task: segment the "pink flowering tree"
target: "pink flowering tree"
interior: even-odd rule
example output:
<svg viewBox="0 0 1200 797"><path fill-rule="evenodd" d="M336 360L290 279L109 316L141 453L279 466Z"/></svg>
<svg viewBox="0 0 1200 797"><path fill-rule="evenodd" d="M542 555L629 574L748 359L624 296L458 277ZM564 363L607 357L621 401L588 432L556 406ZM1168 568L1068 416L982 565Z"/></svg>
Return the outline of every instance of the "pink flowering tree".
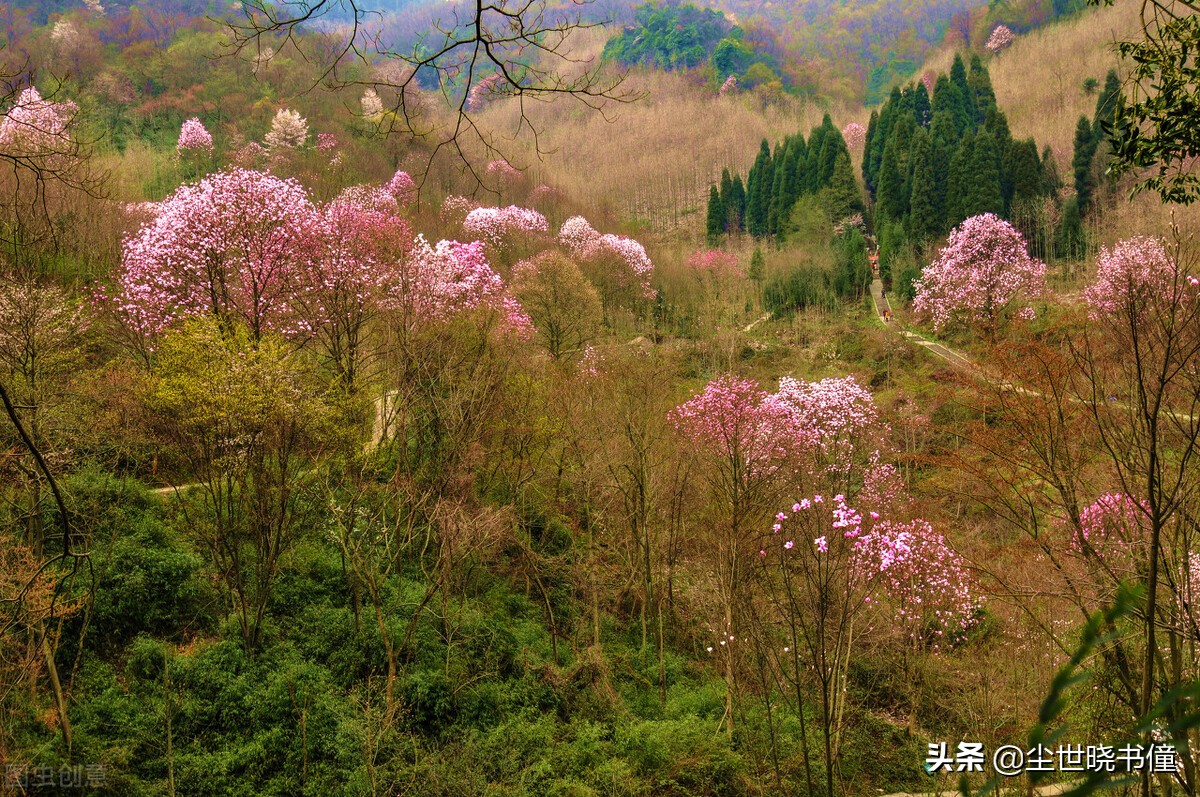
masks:
<svg viewBox="0 0 1200 797"><path fill-rule="evenodd" d="M729 634L739 627L749 569L753 561L757 527L769 517L770 508L789 477L796 472L796 463L813 445L812 437L798 426L793 410L775 396L760 389L756 382L727 375L711 381L702 391L670 412L670 420L687 447L693 451L709 491L715 514L712 538L704 540L716 575L723 624ZM725 723L732 729L736 666L732 650L725 658L727 691Z"/></svg>
<svg viewBox="0 0 1200 797"><path fill-rule="evenodd" d="M405 170L398 170L388 183L387 188L401 206L407 206L415 200L417 195L417 187L414 179Z"/></svg>
<svg viewBox="0 0 1200 797"><path fill-rule="evenodd" d="M781 378L778 396L792 411L801 427L809 431L817 444L813 450L811 459L813 475L824 474L834 488L848 493L856 489L865 463L877 460L887 431L871 393L852 376L841 378L828 378L812 383L788 377Z"/></svg>
<svg viewBox="0 0 1200 797"><path fill-rule="evenodd" d="M1013 43L1015 38L1013 32L1007 26L1000 24L994 28L985 45L986 49L993 54L997 53L1008 47Z"/></svg>
<svg viewBox="0 0 1200 797"><path fill-rule="evenodd" d="M191 117L182 123L177 145L177 150L180 154L193 151L200 151L210 155L213 149L213 137L197 117Z"/></svg>
<svg viewBox="0 0 1200 797"><path fill-rule="evenodd" d="M736 91L738 86L738 81L735 75L729 75L718 89L718 95L724 97Z"/></svg>
<svg viewBox="0 0 1200 797"><path fill-rule="evenodd" d="M303 284L301 278L309 258L313 231L320 219L302 186L295 181L278 178L268 173L236 169L208 176L195 185L185 185L160 203L157 215L124 243L114 294L114 308L128 330L153 349L153 339L181 318L211 314L227 325L236 321L246 324L256 341L269 331L303 339L312 332L312 321L297 315L296 297Z"/></svg>
<svg viewBox="0 0 1200 797"><path fill-rule="evenodd" d="M1020 233L1007 222L990 213L969 218L951 232L948 243L914 283L916 294L912 305L917 312L931 319L937 331L956 324L983 322L993 337L1000 319L1014 309L1020 317L1031 318L1034 312L1027 300L1041 294L1045 286L1046 265L1028 254L1026 244Z"/></svg>
<svg viewBox="0 0 1200 797"><path fill-rule="evenodd" d="M653 263L641 244L630 238L613 234L600 234L581 216L575 216L566 220L560 228L558 239L600 291L606 309L624 303L635 303L654 297L651 281L654 269Z"/></svg>
<svg viewBox="0 0 1200 797"><path fill-rule="evenodd" d="M511 205L503 208L495 207L476 208L467 214L463 223L463 231L469 236L478 240L482 240L498 252L512 245L516 240L548 232L548 224L546 218L540 213L534 210Z"/></svg>
<svg viewBox="0 0 1200 797"><path fill-rule="evenodd" d="M439 214L440 220L445 223L456 226L460 225L464 222L466 217L471 211L481 207L480 203L468 197L456 195L448 195L443 201Z"/></svg>
<svg viewBox="0 0 1200 797"><path fill-rule="evenodd" d="M1135 237L1119 242L1112 249L1103 246L1097 260L1096 279L1084 290L1084 297L1089 307L1091 317L1096 320L1118 316L1147 322L1154 313L1169 312L1172 307L1192 305L1200 300L1200 277L1184 272L1167 252L1159 238Z"/></svg>
<svg viewBox="0 0 1200 797"><path fill-rule="evenodd" d="M1101 570L1111 579L1110 587L1114 588L1121 578L1135 577L1139 568L1145 566L1144 558L1149 537L1148 520L1151 509L1146 502L1137 500L1124 493L1108 493L1100 496L1079 513L1077 526L1072 530L1069 545L1070 551L1095 565L1096 569Z"/></svg>
<svg viewBox="0 0 1200 797"><path fill-rule="evenodd" d="M31 157L38 158L68 154L72 147L69 129L78 113L78 107L72 102L57 102L44 99L35 87L31 86L22 91L0 121L0 147L8 157Z"/></svg>
<svg viewBox="0 0 1200 797"><path fill-rule="evenodd" d="M862 148L865 143L866 134L866 130L860 123L854 122L850 122L843 127L842 132L843 137L850 150L858 150Z"/></svg>
<svg viewBox="0 0 1200 797"><path fill-rule="evenodd" d="M860 625L873 618L902 631L914 647L939 650L958 638L976 622L979 604L969 575L961 560L926 520L897 522L854 508L844 496L815 494L795 501L790 508L777 513L769 532L762 534L758 556L762 587L775 613L763 635L780 651L780 670L797 703L796 712L804 713L804 696L816 692L822 736L827 791L833 793L832 773L836 770L845 726L848 668L854 641L864 635Z"/></svg>
<svg viewBox="0 0 1200 797"><path fill-rule="evenodd" d="M371 325L390 304L392 296L402 283L404 265L412 245L411 226L397 215L398 204L387 190L369 186L357 186L348 189L320 210L313 230L312 251L303 264L301 290L297 291L295 301L300 315L305 318L321 351L329 362L341 386L348 392L354 393L362 382L364 365L374 359L369 349L373 339L370 333Z"/></svg>

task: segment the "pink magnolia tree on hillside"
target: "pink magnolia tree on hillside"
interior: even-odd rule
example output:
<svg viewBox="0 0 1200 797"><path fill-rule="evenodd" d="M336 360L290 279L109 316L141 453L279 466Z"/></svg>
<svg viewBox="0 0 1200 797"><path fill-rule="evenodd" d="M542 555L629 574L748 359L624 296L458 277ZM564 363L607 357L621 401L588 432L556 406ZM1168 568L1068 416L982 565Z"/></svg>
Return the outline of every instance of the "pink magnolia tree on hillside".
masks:
<svg viewBox="0 0 1200 797"><path fill-rule="evenodd" d="M636 300L653 298L654 290L650 281L653 274L654 266L643 246L634 239L613 234L600 234L583 216L574 216L566 220L560 228L558 240L585 269L589 276L601 291L607 306L624 294Z"/></svg>
<svg viewBox="0 0 1200 797"><path fill-rule="evenodd" d="M761 583L774 612L756 633L779 655L781 680L789 687L798 712L804 713L806 696L816 693L827 788L830 794L845 727L848 669L854 641L864 635L863 625L873 621L902 632L909 647L940 649L975 624L978 606L969 575L961 560L926 520L895 521L855 509L844 495L813 494L798 500L777 515L769 533L763 535L759 555ZM815 775L805 755L806 777L811 785Z"/></svg>
<svg viewBox="0 0 1200 797"><path fill-rule="evenodd" d="M793 413L797 423L810 432L817 445L812 449L809 466L813 474L823 473L835 480L837 488L849 492L855 480L853 470L857 464L859 472L868 458L876 459L888 428L881 420L873 395L852 376L841 378L828 378L812 383L788 377L781 378L778 397Z"/></svg>
<svg viewBox="0 0 1200 797"><path fill-rule="evenodd" d="M1165 311L1176 305L1200 301L1200 278L1184 273L1166 250L1160 238L1136 237L1119 242L1110 249L1103 246L1097 259L1097 273L1094 281L1083 291L1093 319L1116 316L1145 320L1148 314Z"/></svg>
<svg viewBox="0 0 1200 797"><path fill-rule="evenodd" d="M211 154L213 147L213 138L200 120L195 116L184 121L181 128L177 144L177 152L182 153L196 151Z"/></svg>
<svg viewBox="0 0 1200 797"><path fill-rule="evenodd" d="M313 322L298 315L296 301L311 253L313 235L321 219L300 183L264 172L236 169L208 176L195 185L185 185L160 203L157 215L125 243L116 279L115 309L129 330L149 342L179 318L209 314L227 323L236 319L246 324L255 340L270 330L294 337L311 334Z"/></svg>
<svg viewBox="0 0 1200 797"><path fill-rule="evenodd" d="M545 216L534 210L511 205L503 208L495 207L477 208L469 212L463 221L463 230L467 235L486 242L497 251L503 249L519 237L548 232L548 224Z"/></svg>
<svg viewBox="0 0 1200 797"><path fill-rule="evenodd" d="M994 54L1010 46L1014 42L1015 38L1013 32L1007 26L1000 24L995 27L985 45L986 49Z"/></svg>
<svg viewBox="0 0 1200 797"><path fill-rule="evenodd" d="M71 148L69 128L78 112L78 106L71 102L57 102L45 100L34 86L30 86L21 92L12 106L0 121L0 146L12 157L35 157L65 153Z"/></svg>
<svg viewBox="0 0 1200 797"><path fill-rule="evenodd" d="M843 137L848 147L852 150L857 150L862 148L865 143L866 134L866 130L860 123L854 122L850 122L843 127L842 132Z"/></svg>
<svg viewBox="0 0 1200 797"><path fill-rule="evenodd" d="M417 187L414 179L405 170L398 170L392 177L387 186L389 191L400 205L405 206L409 205L416 199Z"/></svg>
<svg viewBox="0 0 1200 797"><path fill-rule="evenodd" d="M788 477L794 473L798 462L815 443L811 434L797 424L794 411L776 396L760 389L756 382L727 375L711 381L702 391L670 412L670 422L696 456L717 513L712 536L703 543L716 575L717 591L726 635L732 634L739 623L759 525L764 522ZM725 676L727 683L725 722L732 728L737 653L732 647L725 652Z"/></svg>
<svg viewBox="0 0 1200 797"><path fill-rule="evenodd" d="M409 223L397 215L398 206L394 197L384 189L368 186L354 186L319 210L311 241L313 248L303 265L300 290L296 293L295 302L343 387L352 393L358 388L367 356L369 324L390 306L394 293L403 282L405 264L412 246L412 232Z"/></svg>
<svg viewBox="0 0 1200 797"><path fill-rule="evenodd" d="M993 335L1001 318L1015 307L1020 317L1031 318L1034 310L1026 301L1043 293L1045 283L1046 265L1030 256L1022 235L1007 222L993 214L987 213L969 218L951 232L947 245L940 250L937 257L914 283L916 294L912 305L917 312L930 318L938 331L955 324L984 321Z"/></svg>

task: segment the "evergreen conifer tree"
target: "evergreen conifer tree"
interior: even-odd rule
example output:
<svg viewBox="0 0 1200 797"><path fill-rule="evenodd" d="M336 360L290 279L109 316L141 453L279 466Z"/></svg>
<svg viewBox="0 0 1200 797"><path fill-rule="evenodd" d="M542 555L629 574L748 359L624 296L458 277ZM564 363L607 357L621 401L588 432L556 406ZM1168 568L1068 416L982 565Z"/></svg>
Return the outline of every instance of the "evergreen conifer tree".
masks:
<svg viewBox="0 0 1200 797"><path fill-rule="evenodd" d="M975 138L971 154L962 214L964 218L991 212L999 216L1004 216L1004 206L1000 172L1000 160L995 137L990 131L983 129Z"/></svg>
<svg viewBox="0 0 1200 797"><path fill-rule="evenodd" d="M914 134L911 158L912 170L910 197L909 227L911 240L920 243L933 239L940 234L945 215L934 167L933 143L928 133L922 129Z"/></svg>
<svg viewBox="0 0 1200 797"><path fill-rule="evenodd" d="M739 231L745 232L746 192L739 174L735 174L731 187L731 199L726 204L727 224Z"/></svg>
<svg viewBox="0 0 1200 797"><path fill-rule="evenodd" d="M726 224L726 212L725 205L722 201L717 187L713 184L710 188L706 220L706 227L707 239L710 245L716 245L725 230Z"/></svg>
<svg viewBox="0 0 1200 797"><path fill-rule="evenodd" d="M1081 116L1077 124L1074 141L1074 153L1072 164L1076 194L1078 198L1078 211L1081 216L1090 209L1093 195L1096 185L1092 169L1092 165L1098 142L1092 132L1092 128L1086 116Z"/></svg>

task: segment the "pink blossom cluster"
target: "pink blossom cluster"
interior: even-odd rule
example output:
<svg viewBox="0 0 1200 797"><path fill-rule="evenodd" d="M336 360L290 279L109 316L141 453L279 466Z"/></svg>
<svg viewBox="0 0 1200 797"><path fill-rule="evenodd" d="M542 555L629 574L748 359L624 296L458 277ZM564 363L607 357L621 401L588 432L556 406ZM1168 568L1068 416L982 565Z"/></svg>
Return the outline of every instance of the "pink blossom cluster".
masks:
<svg viewBox="0 0 1200 797"><path fill-rule="evenodd" d="M432 247L422 235L417 235L410 258L410 283L406 288L406 295L397 297L400 301L408 303L417 314L435 319L443 319L457 312L486 307L502 314L508 328L521 337L531 336L533 329L532 322L517 301L508 294L501 278L488 264L483 243L478 241L467 243L442 240Z"/></svg>
<svg viewBox="0 0 1200 797"><path fill-rule="evenodd" d="M1092 551L1101 558L1125 557L1145 542L1148 532L1148 518L1149 506L1143 501L1139 501L1124 493L1108 493L1101 496L1081 511L1079 517L1079 530L1072 534L1071 549L1076 552Z"/></svg>
<svg viewBox="0 0 1200 797"><path fill-rule="evenodd" d="M993 53L997 53L1011 45L1014 40L1014 34L1007 26L1000 24L994 28L984 48Z"/></svg>
<svg viewBox="0 0 1200 797"><path fill-rule="evenodd" d="M840 378L828 378L815 382L800 381L790 377L781 377L777 396L793 413L797 424L809 431L817 442L819 451L829 468L842 471L849 465L855 453L865 447L876 448L883 429L873 395L852 376Z"/></svg>
<svg viewBox="0 0 1200 797"><path fill-rule="evenodd" d="M367 210L386 215L395 215L399 209L399 203L393 194L387 189L371 185L356 185L345 188L329 205L334 209L345 208L352 208L356 210Z"/></svg>
<svg viewBox="0 0 1200 797"><path fill-rule="evenodd" d="M556 190L551 186L543 183L536 186L530 193L528 198L528 202L535 205L556 198L558 194Z"/></svg>
<svg viewBox="0 0 1200 797"><path fill-rule="evenodd" d="M467 197L456 195L448 195L443 201L439 215L441 221L451 224L461 224L472 210L480 207L479 203Z"/></svg>
<svg viewBox="0 0 1200 797"><path fill-rule="evenodd" d="M736 76L730 75L725 80L720 87L718 91L719 96L725 96L736 90L738 83Z"/></svg>
<svg viewBox="0 0 1200 797"><path fill-rule="evenodd" d="M286 332L300 332L293 315L297 266L305 262L316 213L302 186L293 180L281 179L268 173L236 169L208 176L195 185L185 185L160 203L158 214L134 236L125 241L118 276L118 312L132 329L147 336L161 332L177 318L208 313L241 318L256 335L270 328Z"/></svg>
<svg viewBox="0 0 1200 797"><path fill-rule="evenodd" d="M601 375L604 362L604 358L601 350L591 344L587 344L579 363L579 372L587 377L594 378Z"/></svg>
<svg viewBox="0 0 1200 797"><path fill-rule="evenodd" d="M195 185L185 185L159 204L137 234L125 240L113 298L114 309L132 331L150 340L181 318L208 314L244 322L256 337L270 330L291 337L308 337L330 324L353 328L375 310L408 308L420 320L441 320L455 312L485 306L499 310L510 329L525 336L532 332L530 320L486 261L483 244L441 241L433 248L420 236L414 242L409 224L399 216L396 198L382 186L353 186L325 206L314 206L299 183L263 172L236 169L208 176Z"/></svg>
<svg viewBox="0 0 1200 797"><path fill-rule="evenodd" d="M888 600L898 619L910 628L910 636L915 639L929 633L934 648L942 647L946 634L958 635L968 630L978 621L979 599L974 595L970 576L961 558L933 528L928 521L918 518L906 523L879 522L856 542L857 565L868 572L877 593Z"/></svg>
<svg viewBox="0 0 1200 797"><path fill-rule="evenodd" d="M180 152L191 151L203 151L211 153L213 149L213 137L197 117L192 117L182 122L176 150Z"/></svg>
<svg viewBox="0 0 1200 797"><path fill-rule="evenodd" d="M477 208L469 212L463 221L463 230L468 235L484 241L496 248L500 249L515 236L525 234L544 233L548 231L548 224L545 216L534 210L511 205L505 208L491 207Z"/></svg>
<svg viewBox="0 0 1200 797"><path fill-rule="evenodd" d="M842 135L849 149L854 150L858 150L865 144L866 130L860 123L854 122L850 122L842 128Z"/></svg>
<svg viewBox="0 0 1200 797"><path fill-rule="evenodd" d="M493 73L477 82L468 93L466 105L468 111L477 111L481 109L487 100L497 95L503 95L504 76L499 73Z"/></svg>
<svg viewBox="0 0 1200 797"><path fill-rule="evenodd" d="M233 156L233 162L238 166L248 169L254 169L260 167L266 155L266 150L260 143L253 141L247 143L236 151Z"/></svg>
<svg viewBox="0 0 1200 797"><path fill-rule="evenodd" d="M914 284L916 292L913 304L916 311L932 318L934 328L940 330L958 320L986 320L994 322L1009 307L1041 294L1045 285L1046 267L1044 263L1029 256L1024 239L1009 223L990 213L969 218L951 232L947 244ZM1025 306L1020 312L1024 317L1032 313L1032 307Z"/></svg>
<svg viewBox="0 0 1200 797"><path fill-rule="evenodd" d="M491 160L487 165L486 172L488 176L505 183L512 182L518 179L522 176L521 172L510 164L507 160L501 159Z"/></svg>
<svg viewBox="0 0 1200 797"><path fill-rule="evenodd" d="M855 213L843 218L834 225L833 231L835 236L840 236L845 235L849 230L856 229L865 232L866 228L864 218L862 213Z"/></svg>
<svg viewBox="0 0 1200 797"><path fill-rule="evenodd" d="M856 499L863 507L878 514L895 511L907 503L908 498L904 481L895 465L880 462L878 452L873 452L870 464L863 474L863 486Z"/></svg>
<svg viewBox="0 0 1200 797"><path fill-rule="evenodd" d="M1186 301L1195 302L1200 296L1200 281L1197 277L1183 274L1174 260L1170 257L1159 239L1139 236L1119 242L1111 249L1103 247L1097 259L1097 272L1095 280L1084 290L1084 297L1090 307L1090 314L1094 318L1116 315L1141 319L1149 313Z"/></svg>
<svg viewBox="0 0 1200 797"><path fill-rule="evenodd" d="M600 234L581 216L574 216L566 220L560 228L558 239L574 258L581 260L594 260L615 256L628 271L626 275L618 275L637 286L642 296L650 299L655 294L650 282L654 267L642 244L630 238L613 234Z"/></svg>
<svg viewBox="0 0 1200 797"><path fill-rule="evenodd" d="M728 277L739 278L743 277L744 273L739 264L737 258L733 253L722 250L701 250L692 254L687 261L688 268L697 274L718 277Z"/></svg>
<svg viewBox="0 0 1200 797"><path fill-rule="evenodd" d="M336 135L328 132L321 132L317 134L316 147L319 152L327 153L337 149L339 145Z"/></svg>
<svg viewBox="0 0 1200 797"><path fill-rule="evenodd" d="M731 467L737 465L743 478L750 479L777 473L800 453L808 451L814 443L811 432L798 426L793 410L776 395L762 391L756 381L725 375L709 382L704 390L671 411L669 418L675 429L702 451Z"/></svg>
<svg viewBox="0 0 1200 797"><path fill-rule="evenodd" d="M416 197L417 189L415 181L405 170L397 170L389 182L387 188L401 206L409 205Z"/></svg>
<svg viewBox="0 0 1200 797"><path fill-rule="evenodd" d="M55 102L44 100L36 88L31 86L20 92L14 104L0 122L0 144L10 155L23 156L62 153L68 145L68 128L78 111L78 106L72 102Z"/></svg>

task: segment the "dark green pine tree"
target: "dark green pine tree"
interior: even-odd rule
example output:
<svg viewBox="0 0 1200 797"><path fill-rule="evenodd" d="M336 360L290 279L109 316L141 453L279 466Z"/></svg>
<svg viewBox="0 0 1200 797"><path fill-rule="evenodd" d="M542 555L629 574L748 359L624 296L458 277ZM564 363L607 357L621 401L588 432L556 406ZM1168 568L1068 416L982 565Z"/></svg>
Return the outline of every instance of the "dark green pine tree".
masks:
<svg viewBox="0 0 1200 797"><path fill-rule="evenodd" d="M918 124L923 127L927 127L931 124L932 118L932 108L930 96L924 82L918 81L913 91L913 97L912 110L915 118Z"/></svg>
<svg viewBox="0 0 1200 797"><path fill-rule="evenodd" d="M773 178L768 209L768 234L775 235L779 233L781 220L790 208L784 208L785 196L784 186L786 174L787 150L790 142L786 140L783 145L776 144L772 159Z"/></svg>
<svg viewBox="0 0 1200 797"><path fill-rule="evenodd" d="M874 109L871 113L866 133L861 166L865 186L869 195L873 197L875 193L875 175L870 169L870 165L872 146L878 131L879 114Z"/></svg>
<svg viewBox="0 0 1200 797"><path fill-rule="evenodd" d="M902 95L898 87L893 87L888 99L884 104L880 112L875 134L871 140L870 147L864 152L864 179L873 198L878 190L878 177L882 162L883 152L891 133L891 129L897 117L902 100Z"/></svg>
<svg viewBox="0 0 1200 797"><path fill-rule="evenodd" d="M860 189L854 175L848 151L839 151L836 157L832 176L825 193L826 201L826 209L831 219L835 222L855 213L862 213L865 209Z"/></svg>
<svg viewBox="0 0 1200 797"><path fill-rule="evenodd" d="M786 207L790 209L800 197L803 191L804 170L807 157L807 147L803 135L798 132L793 138L788 154L785 169L784 194Z"/></svg>
<svg viewBox="0 0 1200 797"><path fill-rule="evenodd" d="M805 194L815 194L820 187L820 166L821 154L828 128L820 124L812 130L809 138L802 186Z"/></svg>
<svg viewBox="0 0 1200 797"><path fill-rule="evenodd" d="M1076 195L1078 199L1078 210L1081 216L1087 213L1090 208L1096 183L1093 173L1092 166L1098 143L1092 132L1091 126L1086 116L1081 116L1076 127L1072 165Z"/></svg>
<svg viewBox="0 0 1200 797"><path fill-rule="evenodd" d="M1012 187L1008 200L1008 206L1011 214L1013 208L1039 200L1044 194L1044 184L1041 165L1035 141L1031 138L1022 141L1015 141L1011 143L1007 160Z"/></svg>
<svg viewBox="0 0 1200 797"><path fill-rule="evenodd" d="M909 239L919 244L940 236L945 216L943 204L944 195L940 195L934 167L933 145L930 135L922 128L914 134L911 157L912 176L910 183L909 220Z"/></svg>
<svg viewBox="0 0 1200 797"><path fill-rule="evenodd" d="M953 118L949 111L936 113L930 128L931 158L935 185L934 202L938 216L936 235L939 236L948 232L947 219L948 188L950 164L958 145L958 141Z"/></svg>
<svg viewBox="0 0 1200 797"><path fill-rule="evenodd" d="M819 170L817 185L818 190L829 185L833 175L836 160L839 153L844 151L849 156L848 148L840 131L833 123L829 114L825 114L821 125L825 132L823 137L818 165Z"/></svg>
<svg viewBox="0 0 1200 797"><path fill-rule="evenodd" d="M950 72L950 81L957 89L961 99L960 113L965 122L964 130L969 129L973 131L978 127L982 119L978 113L975 100L975 93L969 82L965 66L960 55L956 54Z"/></svg>
<svg viewBox="0 0 1200 797"><path fill-rule="evenodd" d="M732 189L732 182L730 173L728 168L724 168L721 177L719 192L722 202L726 207L726 214L728 219L728 211Z"/></svg>
<svg viewBox="0 0 1200 797"><path fill-rule="evenodd" d="M1056 246L1057 252L1060 257L1073 260L1078 260L1084 257L1086 246L1085 232L1082 221L1079 202L1077 197L1071 197L1064 204L1062 218L1058 232Z"/></svg>
<svg viewBox="0 0 1200 797"><path fill-rule="evenodd" d="M745 232L746 192L740 174L735 174L731 186L730 199L726 204L727 222L731 229Z"/></svg>
<svg viewBox="0 0 1200 797"><path fill-rule="evenodd" d="M971 154L966 193L962 210L964 218L986 213L991 213L1001 216L1005 215L1000 170L1000 160L996 140L990 131L984 129L976 136Z"/></svg>
<svg viewBox="0 0 1200 797"><path fill-rule="evenodd" d="M998 107L993 106L988 110L983 129L987 131L993 136L997 153L1000 155L998 161L1000 172L1001 190L1004 209L1002 215L1007 213L1013 192L1013 177L1011 169L1011 163L1007 157L1013 142L1011 134L1006 117Z"/></svg>
<svg viewBox="0 0 1200 797"><path fill-rule="evenodd" d="M905 194L905 177L901 165L902 154L894 135L886 146L879 175L879 185L876 199L875 212L877 225L885 221L902 221L907 212L907 204Z"/></svg>
<svg viewBox="0 0 1200 797"><path fill-rule="evenodd" d="M1119 98L1121 94L1121 82L1116 71L1111 68L1107 74L1103 88L1098 96L1093 125L1093 134L1097 141L1105 137L1105 128L1111 128Z"/></svg>
<svg viewBox="0 0 1200 797"><path fill-rule="evenodd" d="M752 255L747 275L751 280L760 285L765 275L765 259L763 254L761 248L756 246Z"/></svg>
<svg viewBox="0 0 1200 797"><path fill-rule="evenodd" d="M755 237L765 237L769 232L768 218L771 192L774 179L771 154L767 140L763 139L754 166L754 178L748 190L746 218L747 231Z"/></svg>
<svg viewBox="0 0 1200 797"><path fill-rule="evenodd" d="M949 230L965 219L966 195L969 185L972 156L974 145L974 134L969 131L959 140L958 145L949 163L947 180L945 229Z"/></svg>
<svg viewBox="0 0 1200 797"><path fill-rule="evenodd" d="M1043 149L1041 159L1041 168L1043 180L1043 193L1048 196L1057 197L1062 189L1064 184L1059 172L1057 161L1050 146L1046 145Z"/></svg>
<svg viewBox="0 0 1200 797"><path fill-rule="evenodd" d="M983 124L987 118L989 111L997 107L996 100L989 73L977 54L971 57L969 72L967 79L970 86L975 106L976 124Z"/></svg>
<svg viewBox="0 0 1200 797"><path fill-rule="evenodd" d="M719 241L726 228L726 208L717 187L713 184L710 188L706 219L706 230L708 243L715 246Z"/></svg>

